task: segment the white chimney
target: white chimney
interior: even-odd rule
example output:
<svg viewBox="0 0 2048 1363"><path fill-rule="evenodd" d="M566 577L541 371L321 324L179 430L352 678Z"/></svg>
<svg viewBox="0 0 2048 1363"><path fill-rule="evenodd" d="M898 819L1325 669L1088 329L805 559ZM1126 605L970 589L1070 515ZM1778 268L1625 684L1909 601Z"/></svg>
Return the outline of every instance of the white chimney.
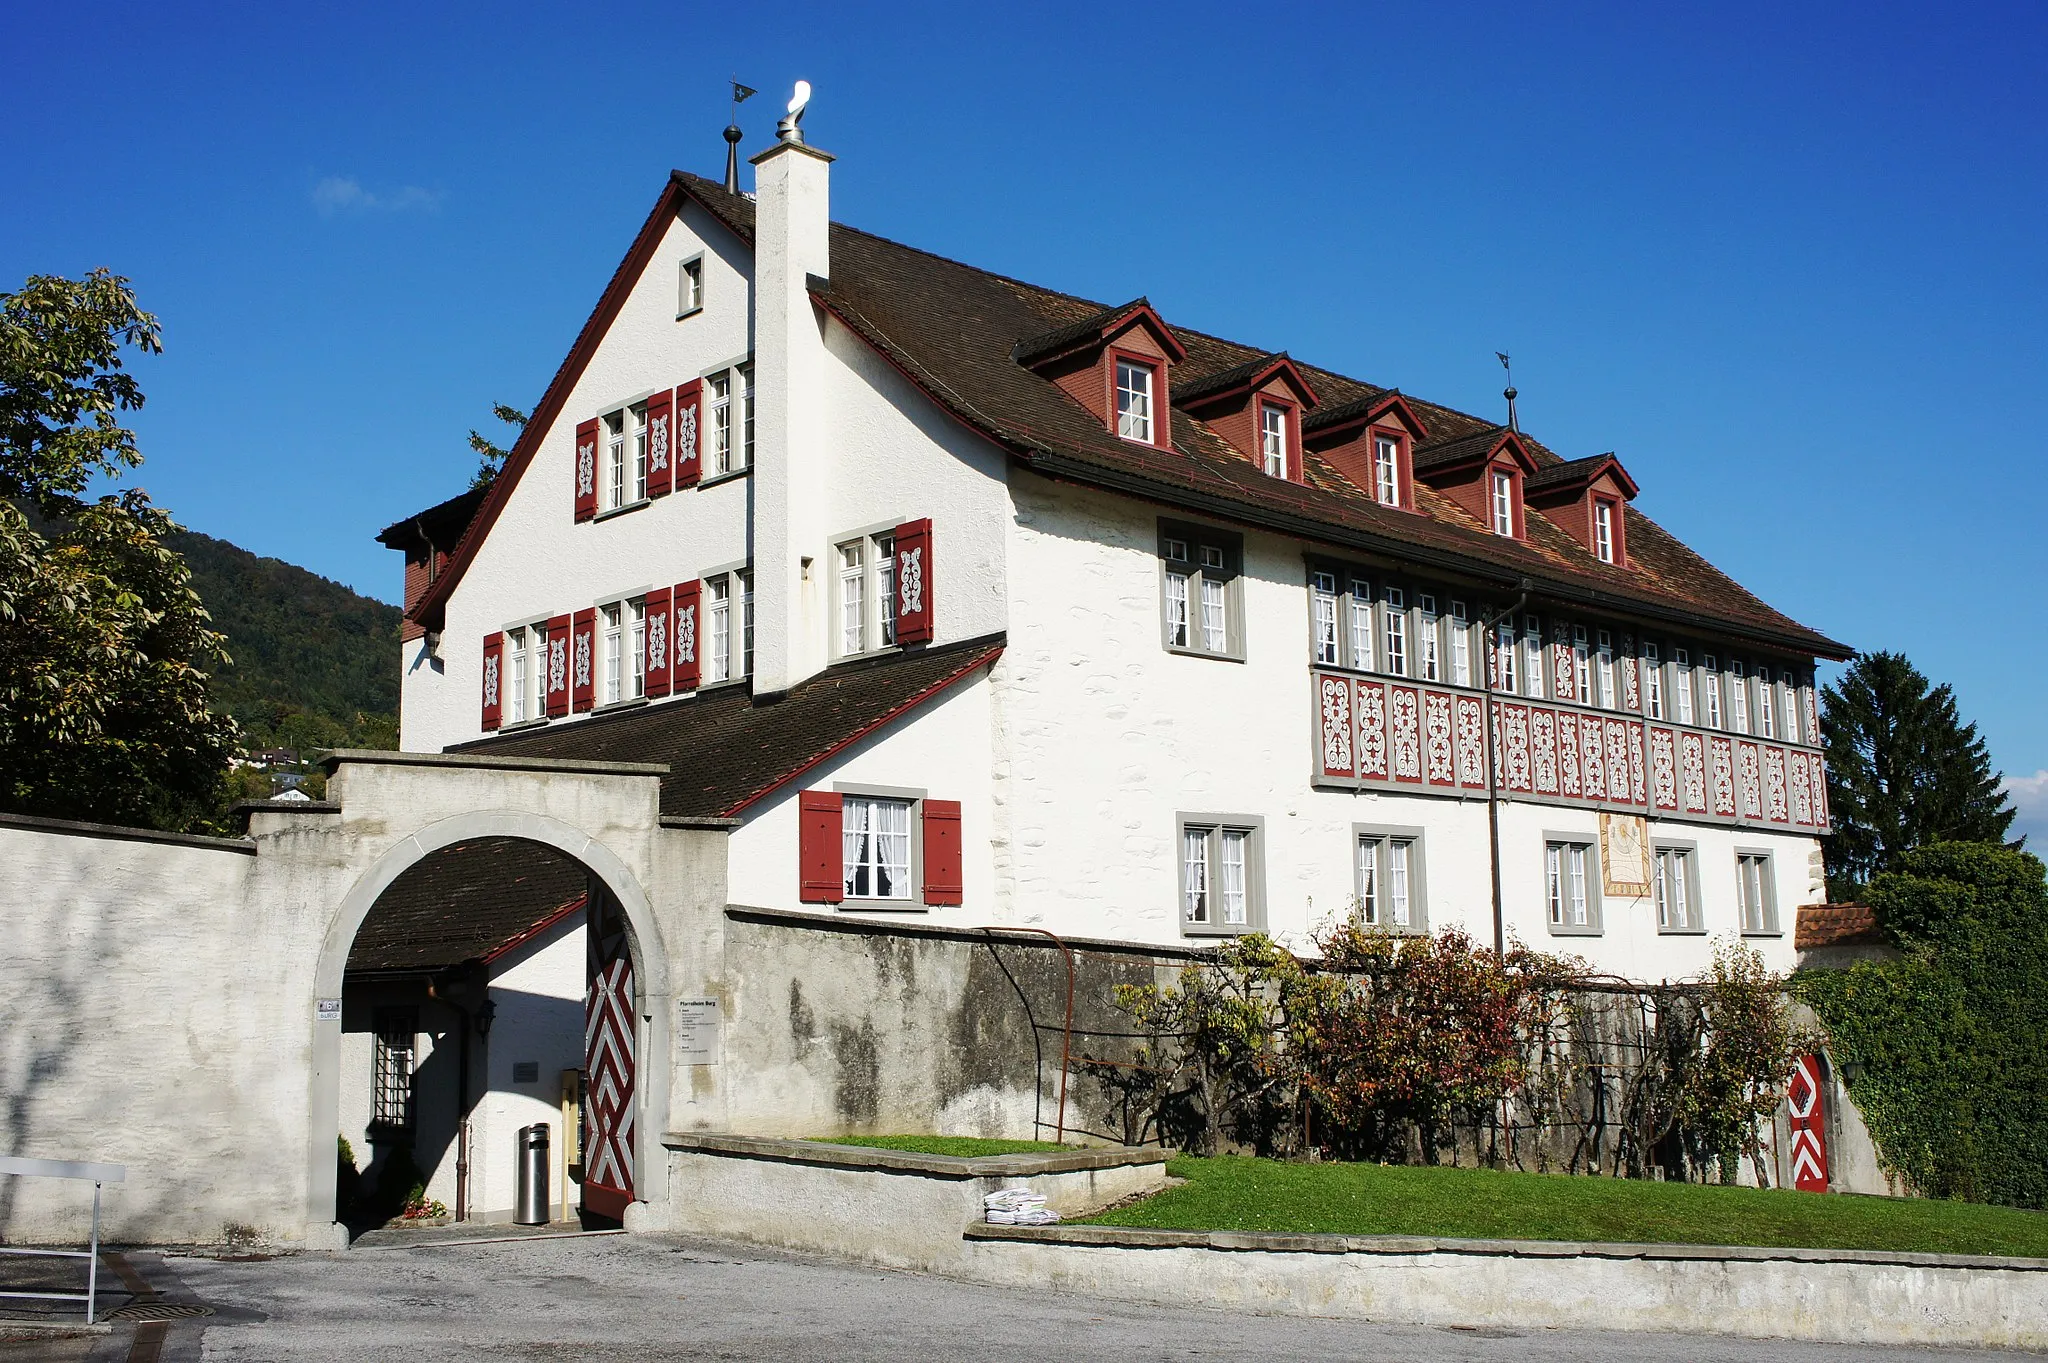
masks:
<svg viewBox="0 0 2048 1363"><path fill-rule="evenodd" d="M825 409L827 359L821 324L809 294L809 277L829 278L829 167L834 157L804 143L800 122L811 91L800 81L774 147L751 159L756 171L756 220L754 266L755 448L754 491L755 691L782 692L821 666L806 643L799 561L822 552L815 541L830 531L821 522L828 413Z"/></svg>

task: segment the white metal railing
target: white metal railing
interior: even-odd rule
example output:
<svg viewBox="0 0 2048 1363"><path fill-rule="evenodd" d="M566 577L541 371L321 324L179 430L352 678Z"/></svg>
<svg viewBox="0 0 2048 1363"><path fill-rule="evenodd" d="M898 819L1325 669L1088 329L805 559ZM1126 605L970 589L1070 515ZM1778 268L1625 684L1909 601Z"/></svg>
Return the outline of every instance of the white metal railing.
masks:
<svg viewBox="0 0 2048 1363"><path fill-rule="evenodd" d="M113 1164L49 1160L0 1155L0 1175L84 1180L93 1182L93 1203L89 1247L87 1251L40 1250L0 1247L0 1254L28 1257L83 1258L88 1261L87 1290L83 1293L0 1291L0 1298L25 1298L84 1302L86 1324L95 1322L101 1192L104 1184L125 1182L126 1166Z"/></svg>

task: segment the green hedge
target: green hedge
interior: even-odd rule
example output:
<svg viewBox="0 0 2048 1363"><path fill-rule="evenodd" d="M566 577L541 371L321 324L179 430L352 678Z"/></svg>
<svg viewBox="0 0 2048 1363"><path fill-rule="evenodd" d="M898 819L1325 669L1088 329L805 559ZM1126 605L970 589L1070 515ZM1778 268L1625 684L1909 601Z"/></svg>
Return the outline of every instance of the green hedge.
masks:
<svg viewBox="0 0 2048 1363"><path fill-rule="evenodd" d="M1937 844L1907 854L1898 871L1875 877L1867 894L1888 937L1903 950L1902 960L1860 963L1844 971L1805 971L1794 979L1795 992L1816 1011L1884 1161L1926 1195L2033 1208L2048 1207L2048 873L2038 858L1993 844Z"/></svg>

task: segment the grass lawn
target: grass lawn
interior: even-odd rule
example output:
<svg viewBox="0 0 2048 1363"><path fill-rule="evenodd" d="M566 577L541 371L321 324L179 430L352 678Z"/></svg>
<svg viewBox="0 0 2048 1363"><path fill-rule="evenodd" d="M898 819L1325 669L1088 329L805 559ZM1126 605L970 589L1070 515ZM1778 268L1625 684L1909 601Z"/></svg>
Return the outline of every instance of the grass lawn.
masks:
<svg viewBox="0 0 2048 1363"><path fill-rule="evenodd" d="M909 1153L969 1158L1013 1154L1052 1152L1077 1148L1047 1142L916 1135L888 1135L867 1137L821 1137L812 1139L825 1143L846 1146L889 1150Z"/></svg>
<svg viewBox="0 0 2048 1363"><path fill-rule="evenodd" d="M1181 1158L1169 1162L1168 1173L1188 1180L1145 1201L1092 1219L1098 1224L1176 1229L1799 1247L2048 1257L2048 1213L1933 1200L1909 1200L1467 1169L1286 1162L1237 1157Z"/></svg>

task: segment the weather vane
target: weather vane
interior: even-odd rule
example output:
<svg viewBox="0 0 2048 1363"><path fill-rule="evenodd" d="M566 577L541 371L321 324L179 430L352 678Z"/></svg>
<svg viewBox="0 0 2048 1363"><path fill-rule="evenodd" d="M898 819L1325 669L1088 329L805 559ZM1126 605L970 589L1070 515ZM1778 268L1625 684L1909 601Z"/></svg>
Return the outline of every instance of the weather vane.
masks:
<svg viewBox="0 0 2048 1363"><path fill-rule="evenodd" d="M744 135L737 124L737 111L740 104L758 92L753 88L740 83L735 77L731 80L732 92L732 109L731 120L723 134L728 147L725 177L725 188L728 193L736 195L740 192L738 169L738 145Z"/></svg>
<svg viewBox="0 0 2048 1363"><path fill-rule="evenodd" d="M1518 430L1516 410L1517 389L1513 386L1510 356L1502 352L1494 352L1508 375L1508 385L1502 393L1508 404L1508 425L1511 430Z"/></svg>

